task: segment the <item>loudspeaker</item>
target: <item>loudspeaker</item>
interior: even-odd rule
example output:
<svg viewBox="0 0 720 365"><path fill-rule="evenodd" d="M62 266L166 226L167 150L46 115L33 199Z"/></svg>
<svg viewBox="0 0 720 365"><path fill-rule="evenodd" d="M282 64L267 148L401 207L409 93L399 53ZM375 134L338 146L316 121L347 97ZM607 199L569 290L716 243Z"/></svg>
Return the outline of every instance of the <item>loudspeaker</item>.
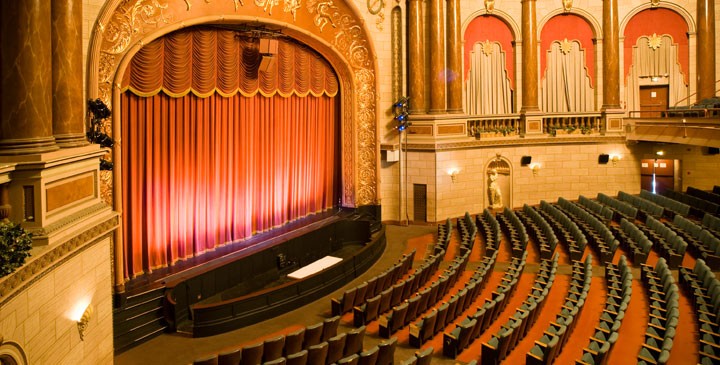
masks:
<svg viewBox="0 0 720 365"><path fill-rule="evenodd" d="M609 161L609 155L607 154L600 154L598 158L598 163L601 164L607 164Z"/></svg>
<svg viewBox="0 0 720 365"><path fill-rule="evenodd" d="M259 66L259 70L262 72L272 72L275 65L275 59L273 56L265 55L261 57L261 61Z"/></svg>
<svg viewBox="0 0 720 365"><path fill-rule="evenodd" d="M526 166L530 164L532 160L532 157L530 156L522 156L521 159L521 166Z"/></svg>
<svg viewBox="0 0 720 365"><path fill-rule="evenodd" d="M711 155L715 155L720 154L720 148L716 147L708 147L708 154Z"/></svg>
<svg viewBox="0 0 720 365"><path fill-rule="evenodd" d="M277 54L278 50L278 40L274 39L268 39L262 38L260 39L259 48L259 53L264 54L268 54L273 55Z"/></svg>

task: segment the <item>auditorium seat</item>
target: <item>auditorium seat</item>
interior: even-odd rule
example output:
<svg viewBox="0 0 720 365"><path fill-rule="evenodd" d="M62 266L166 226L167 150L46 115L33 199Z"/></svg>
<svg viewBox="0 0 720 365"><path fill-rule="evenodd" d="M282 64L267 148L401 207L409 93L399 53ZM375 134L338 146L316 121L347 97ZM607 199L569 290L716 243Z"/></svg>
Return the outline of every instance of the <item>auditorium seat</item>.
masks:
<svg viewBox="0 0 720 365"><path fill-rule="evenodd" d="M343 332L329 339L328 340L328 356L327 363L335 363L344 357L344 351L346 343L347 337L347 333Z"/></svg>
<svg viewBox="0 0 720 365"><path fill-rule="evenodd" d="M262 363L264 364L262 365L286 365L286 359L283 357L281 357L274 360Z"/></svg>
<svg viewBox="0 0 720 365"><path fill-rule="evenodd" d="M307 348L311 346L316 345L322 342L323 328L323 322L319 322L314 324L306 326L305 331L303 347Z"/></svg>
<svg viewBox="0 0 720 365"><path fill-rule="evenodd" d="M340 315L346 313L352 309L355 304L355 300L357 291L357 288L352 288L345 291L340 299L336 298L331 298L331 311L332 315Z"/></svg>
<svg viewBox="0 0 720 365"><path fill-rule="evenodd" d="M359 355L357 354L353 354L349 356L341 359L338 362L339 365L357 365L359 362Z"/></svg>
<svg viewBox="0 0 720 365"><path fill-rule="evenodd" d="M221 352L218 355L218 365L236 365L240 364L241 354L241 350L242 349L238 348L233 349Z"/></svg>
<svg viewBox="0 0 720 365"><path fill-rule="evenodd" d="M424 342L430 339L435 333L435 327L437 316L438 311L434 308L430 313L420 320L410 325L410 329L409 340L411 346L418 348L420 348Z"/></svg>
<svg viewBox="0 0 720 365"><path fill-rule="evenodd" d="M376 363L378 365L393 365L394 361L395 350L397 345L398 337L393 337L378 344L378 355Z"/></svg>
<svg viewBox="0 0 720 365"><path fill-rule="evenodd" d="M333 316L335 317L328 318L323 321L323 328L322 332L321 341L327 341L328 339L337 335L337 331L339 324L340 320L340 316Z"/></svg>
<svg viewBox="0 0 720 365"><path fill-rule="evenodd" d="M322 365L326 364L328 353L329 347L327 342L322 342L318 344L307 347L308 355L308 364L315 365Z"/></svg>
<svg viewBox="0 0 720 365"><path fill-rule="evenodd" d="M241 351L241 365L256 365L261 363L263 358L263 353L264 343L260 342L255 344L244 346Z"/></svg>
<svg viewBox="0 0 720 365"><path fill-rule="evenodd" d="M429 365L431 362L433 351L433 347L429 347L427 348L416 352L415 355L417 359L417 365Z"/></svg>
<svg viewBox="0 0 720 365"><path fill-rule="evenodd" d="M308 351L304 349L300 351L292 354L291 354L286 357L286 365L307 365L308 363Z"/></svg>
<svg viewBox="0 0 720 365"><path fill-rule="evenodd" d="M363 343L366 331L366 326L361 326L361 327L348 331L347 334L346 344L344 352L344 356L347 357L353 354L357 354L361 352L363 348Z"/></svg>
<svg viewBox="0 0 720 365"><path fill-rule="evenodd" d="M269 362L278 358L283 357L283 352L285 345L285 336L279 336L264 341L263 350L263 362Z"/></svg>
<svg viewBox="0 0 720 365"><path fill-rule="evenodd" d="M290 354L295 354L301 351L304 347L304 342L305 328L302 328L285 335L285 340L284 355L287 359Z"/></svg>
<svg viewBox="0 0 720 365"><path fill-rule="evenodd" d="M379 348L377 345L365 351L364 351L359 354L359 360L358 365L375 365L377 361L379 354Z"/></svg>
<svg viewBox="0 0 720 365"><path fill-rule="evenodd" d="M193 361L193 365L217 365L218 363L218 356L216 355L210 355Z"/></svg>

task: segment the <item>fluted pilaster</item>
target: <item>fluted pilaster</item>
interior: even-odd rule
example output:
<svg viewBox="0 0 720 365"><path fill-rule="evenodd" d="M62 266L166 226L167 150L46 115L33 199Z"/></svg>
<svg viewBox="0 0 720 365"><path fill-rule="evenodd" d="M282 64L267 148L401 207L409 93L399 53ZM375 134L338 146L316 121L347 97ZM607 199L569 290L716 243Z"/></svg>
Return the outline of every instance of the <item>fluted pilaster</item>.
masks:
<svg viewBox="0 0 720 365"><path fill-rule="evenodd" d="M616 109L620 107L620 92L619 75L620 71L619 62L619 39L618 16L618 7L617 0L603 0L603 104L602 109Z"/></svg>
<svg viewBox="0 0 720 365"><path fill-rule="evenodd" d="M52 127L56 142L59 147L71 147L84 145L88 143L84 135L84 108L83 85L82 52L82 0L53 0L51 4L52 32L52 84L53 88L52 109Z"/></svg>
<svg viewBox="0 0 720 365"><path fill-rule="evenodd" d="M447 41L447 68L448 72L447 97L447 111L450 113L462 113L462 60L463 53L461 37L460 0L448 0L447 5Z"/></svg>
<svg viewBox="0 0 720 365"><path fill-rule="evenodd" d="M522 68L523 78L522 85L523 89L522 102L522 111L534 111L539 110L538 95L538 59L537 50L538 46L537 33L536 4L536 0L522 0L522 34L523 38L522 55Z"/></svg>
<svg viewBox="0 0 720 365"><path fill-rule="evenodd" d="M37 0L24 0L20 1L0 1L0 88L2 95L0 109L0 154L11 155L42 153L58 149L52 131L52 88L50 6L49 2Z"/></svg>
<svg viewBox="0 0 720 365"><path fill-rule="evenodd" d="M714 96L716 88L715 83L716 79L715 64L716 60L715 39L715 0L698 0L697 5L697 17L698 21L697 44L697 101Z"/></svg>
<svg viewBox="0 0 720 365"><path fill-rule="evenodd" d="M425 98L425 72L426 68L425 53L423 38L424 33L423 31L425 23L422 14L422 0L408 0L408 7L408 89L407 93L410 99L410 113L424 113L428 110Z"/></svg>
<svg viewBox="0 0 720 365"><path fill-rule="evenodd" d="M430 73L430 108L429 113L436 114L446 112L446 89L447 77L445 67L445 27L443 14L444 6L444 0L430 0Z"/></svg>

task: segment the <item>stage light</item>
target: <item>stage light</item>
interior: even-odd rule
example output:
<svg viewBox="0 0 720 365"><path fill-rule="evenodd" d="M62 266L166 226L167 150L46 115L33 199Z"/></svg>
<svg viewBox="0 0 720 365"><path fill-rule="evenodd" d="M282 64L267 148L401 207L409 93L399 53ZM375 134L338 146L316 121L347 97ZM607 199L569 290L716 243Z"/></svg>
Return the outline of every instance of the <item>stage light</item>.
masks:
<svg viewBox="0 0 720 365"><path fill-rule="evenodd" d="M104 159L101 159L100 162L100 170L107 171L112 171L114 166L113 162L108 161Z"/></svg>
<svg viewBox="0 0 720 365"><path fill-rule="evenodd" d="M407 108L409 102L409 98L405 96L404 96L397 100L393 106L397 108Z"/></svg>

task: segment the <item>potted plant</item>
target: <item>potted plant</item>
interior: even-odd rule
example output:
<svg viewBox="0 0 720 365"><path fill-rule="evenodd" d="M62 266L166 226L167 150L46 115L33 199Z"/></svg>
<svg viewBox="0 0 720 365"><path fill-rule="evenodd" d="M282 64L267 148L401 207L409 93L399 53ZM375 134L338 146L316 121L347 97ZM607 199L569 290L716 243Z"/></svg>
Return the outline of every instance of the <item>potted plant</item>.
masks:
<svg viewBox="0 0 720 365"><path fill-rule="evenodd" d="M0 221L0 278L8 275L24 264L26 258L30 256L30 251L32 247L32 234L28 232L18 224L7 221Z"/></svg>

